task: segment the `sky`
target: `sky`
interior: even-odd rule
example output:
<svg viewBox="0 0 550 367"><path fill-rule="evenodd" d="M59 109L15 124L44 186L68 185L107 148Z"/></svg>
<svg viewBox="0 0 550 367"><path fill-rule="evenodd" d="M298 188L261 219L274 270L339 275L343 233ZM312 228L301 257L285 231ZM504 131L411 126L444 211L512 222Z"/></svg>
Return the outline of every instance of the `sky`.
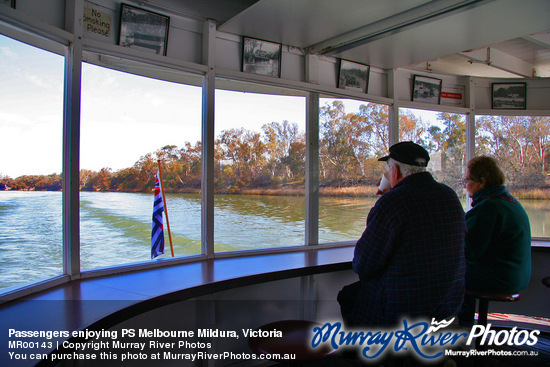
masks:
<svg viewBox="0 0 550 367"><path fill-rule="evenodd" d="M43 173L59 172L61 164L50 161L51 157L61 157L61 127L59 122L62 115L63 61L60 56L48 54L43 58L44 52L21 44L0 35L0 86L2 98L0 98L0 173L12 177L29 172L34 169ZM60 66L60 71L55 70Z"/></svg>
<svg viewBox="0 0 550 367"><path fill-rule="evenodd" d="M167 145L175 145L182 148L187 141L194 144L201 139L201 88L155 80L101 68L96 66L87 65L83 70L81 123L81 167L94 170L109 166L115 170L132 166L141 156ZM305 128L305 99L297 97L284 97L235 92L217 91L215 98L216 104L216 136L224 129L243 127L255 131L260 131L262 125L270 122L287 120Z"/></svg>
<svg viewBox="0 0 550 367"><path fill-rule="evenodd" d="M103 168L110 168L114 171L133 166L140 157L168 145L184 146L185 142L195 143L201 139L201 88L161 81L120 72L84 63L82 70L81 139L80 168L98 171ZM62 161L63 57L24 44L0 35L0 89L2 96L0 100L0 176L6 175L13 178L23 175L61 173ZM298 124L300 130L305 131L305 97L279 96L217 90L215 98L215 113L216 137L223 129L242 128L260 132L263 124L287 121ZM346 102L346 112L356 111L362 102Z"/></svg>
<svg viewBox="0 0 550 367"><path fill-rule="evenodd" d="M107 166L114 171L132 166L142 156L168 145L182 146L187 142L195 143L201 139L201 88L150 79L95 66L84 63L82 71L81 138L81 169L99 170ZM3 97L0 101L0 174L14 178L23 175L61 173L62 161L63 57L0 36L0 87ZM262 125L274 121L288 120L305 129L305 97L273 96L238 92L216 91L216 136L223 129L242 127L259 132Z"/></svg>

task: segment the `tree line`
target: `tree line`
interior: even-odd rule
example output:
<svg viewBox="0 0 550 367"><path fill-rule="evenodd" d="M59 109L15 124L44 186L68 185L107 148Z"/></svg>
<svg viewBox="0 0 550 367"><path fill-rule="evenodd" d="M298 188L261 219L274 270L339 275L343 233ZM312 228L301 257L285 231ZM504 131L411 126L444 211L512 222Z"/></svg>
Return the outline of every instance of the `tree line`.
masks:
<svg viewBox="0 0 550 367"><path fill-rule="evenodd" d="M267 188L304 188L305 175L306 137L297 124L286 121L264 124L259 132L240 128L223 130L215 140L214 153L215 166L214 179L216 192L238 193L248 189ZM344 102L335 101L320 108L319 161L319 178L321 187L343 187L376 185L385 167L376 159L386 154L389 143L388 126L388 106L371 103L362 104L357 112L346 112ZM499 160L507 175L508 185L516 189L546 188L550 142L550 122L548 117L530 116L526 117L482 116L476 119L476 154L492 155ZM162 162L163 181L166 192L198 192L201 184L201 142L187 142L181 147L169 145L144 155L131 167L114 172L109 168L93 171L84 169L80 171L80 190L87 191L150 192L158 169L157 160ZM408 112L400 115L399 141L414 141L424 146L431 154L431 168L435 178L459 190L466 160L466 124L464 115L441 113L437 115L438 125L432 125ZM61 190L61 174L44 176L0 177L0 189L31 190Z"/></svg>

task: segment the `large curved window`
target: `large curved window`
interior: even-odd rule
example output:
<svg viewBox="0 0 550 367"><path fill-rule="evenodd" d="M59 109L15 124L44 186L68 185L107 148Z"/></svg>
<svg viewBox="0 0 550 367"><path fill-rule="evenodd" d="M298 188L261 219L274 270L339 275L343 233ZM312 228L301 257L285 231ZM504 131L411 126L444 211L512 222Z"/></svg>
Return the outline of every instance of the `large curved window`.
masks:
<svg viewBox="0 0 550 367"><path fill-rule="evenodd" d="M506 185L508 189L522 204L528 213L533 237L550 237L550 204L548 190L548 176L550 172L550 117L546 116L476 116L476 155L490 155L497 159L506 176Z"/></svg>
<svg viewBox="0 0 550 367"><path fill-rule="evenodd" d="M144 77L85 63L82 70L81 153L81 183L80 206L81 228L81 266L82 270L150 260L153 204L153 192L159 159L161 163L169 223L164 219L165 254L157 258L172 257L167 229L169 224L175 256L186 256L201 253L200 195L201 167L200 159L201 105L201 88Z"/></svg>
<svg viewBox="0 0 550 367"><path fill-rule="evenodd" d="M179 257L201 254L202 206L201 196L202 102L201 76L95 53L87 50L82 67L80 137L80 255L81 271L140 262L150 262L154 183L159 161L162 168L174 255ZM214 183L214 250L220 252L305 245L306 92L228 80L218 81L215 99L214 177L207 177ZM0 191L0 290L63 274L61 170L63 143L63 101L64 57L0 36L0 87L3 92L0 104ZM356 240L364 229L366 216L377 199L376 187L384 168L377 158L386 153L389 142L388 106L349 99L321 98L319 114L319 243ZM550 212L547 177L550 172L550 118L546 116L478 116L476 122L475 153L496 156L507 175L507 187L522 202L530 217L533 237L550 237ZM429 169L437 180L454 188L466 207L466 196L462 184L466 161L466 120L464 115L402 108L399 114L399 141L412 140L426 147L431 157ZM165 258L171 257L168 224L165 218Z"/></svg>
<svg viewBox="0 0 550 367"><path fill-rule="evenodd" d="M431 155L428 169L437 181L444 183L454 189L466 210L466 194L462 182L466 160L466 122L465 115L403 108L400 112L400 141L413 141L425 147Z"/></svg>
<svg viewBox="0 0 550 367"><path fill-rule="evenodd" d="M0 35L0 130L0 227L0 289L17 286L62 274L63 270L62 255L61 193L64 57L22 43Z"/></svg>
<svg viewBox="0 0 550 367"><path fill-rule="evenodd" d="M319 167L320 184L319 215L319 242L324 243L358 239L365 228L365 220L370 209L377 200L377 183L381 177L384 167L377 159L386 153L388 145L388 106L356 100L323 98L320 102L319 131L320 148Z"/></svg>
<svg viewBox="0 0 550 367"><path fill-rule="evenodd" d="M220 252L275 247L305 245L305 207L304 190L305 168L305 97L282 95L249 93L221 90L217 90L215 98L216 104L215 148L216 152L215 177L215 251Z"/></svg>

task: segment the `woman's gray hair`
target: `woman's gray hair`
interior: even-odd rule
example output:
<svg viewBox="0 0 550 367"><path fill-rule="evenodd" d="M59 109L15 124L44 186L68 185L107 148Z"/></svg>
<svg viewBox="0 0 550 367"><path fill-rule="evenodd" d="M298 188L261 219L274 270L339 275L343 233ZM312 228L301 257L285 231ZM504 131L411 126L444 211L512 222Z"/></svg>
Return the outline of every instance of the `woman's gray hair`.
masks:
<svg viewBox="0 0 550 367"><path fill-rule="evenodd" d="M395 165L399 167L402 176L405 177L417 173L426 172L427 168L428 167L425 167L410 165L397 161L393 158L389 158L387 162L387 163L390 168Z"/></svg>

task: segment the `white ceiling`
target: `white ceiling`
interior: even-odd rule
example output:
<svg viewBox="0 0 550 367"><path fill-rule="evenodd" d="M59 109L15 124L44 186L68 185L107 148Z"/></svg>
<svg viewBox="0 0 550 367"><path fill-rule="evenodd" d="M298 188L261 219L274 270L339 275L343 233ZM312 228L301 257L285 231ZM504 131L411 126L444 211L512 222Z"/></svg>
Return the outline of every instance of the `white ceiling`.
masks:
<svg viewBox="0 0 550 367"><path fill-rule="evenodd" d="M367 64L381 69L406 68L430 70L446 74L498 77L550 77L550 0L258 0L208 0L209 7L196 8L192 6L201 1L173 1L181 6L186 3L186 11L205 18L214 18L219 22L219 31L272 41L300 48L309 53L333 56Z"/></svg>

